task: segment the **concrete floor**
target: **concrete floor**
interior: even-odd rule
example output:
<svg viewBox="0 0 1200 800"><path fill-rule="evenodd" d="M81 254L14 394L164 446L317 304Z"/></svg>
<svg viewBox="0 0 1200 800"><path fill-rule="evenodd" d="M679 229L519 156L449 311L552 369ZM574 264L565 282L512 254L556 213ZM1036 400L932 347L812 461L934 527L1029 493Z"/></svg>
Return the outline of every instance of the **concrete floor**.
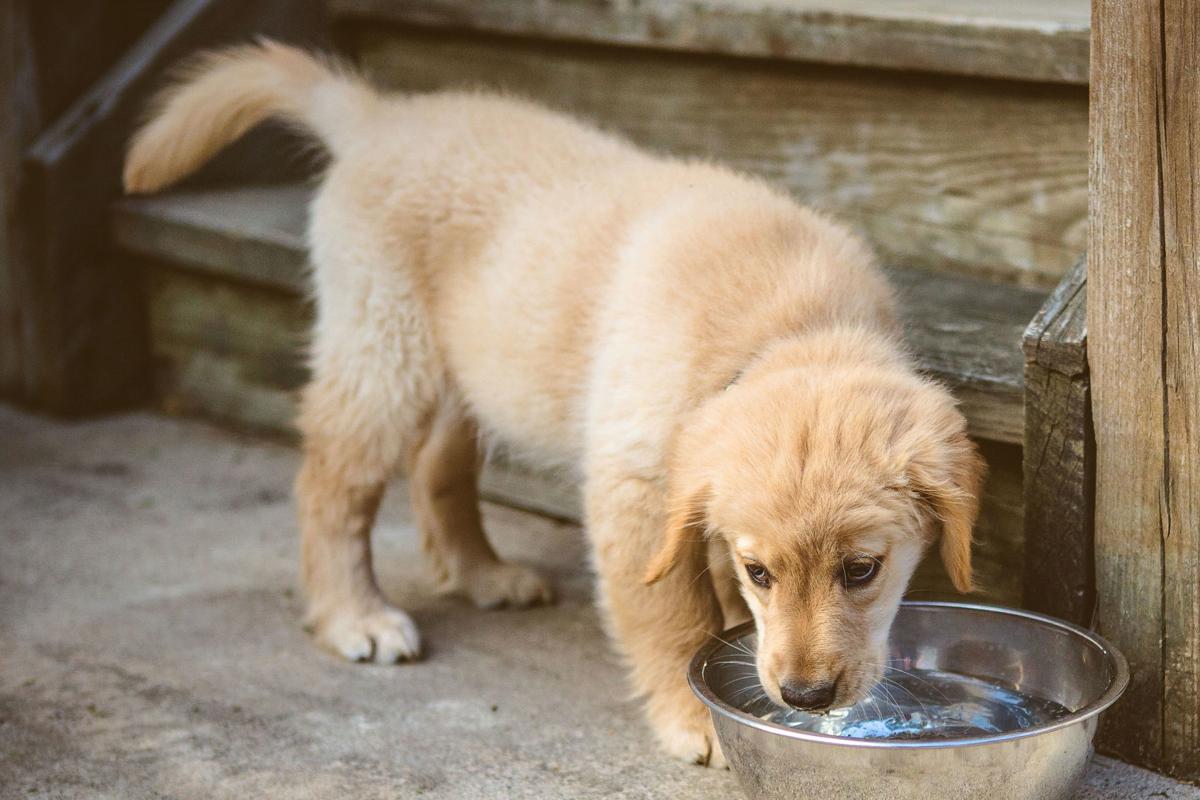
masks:
<svg viewBox="0 0 1200 800"><path fill-rule="evenodd" d="M420 624L429 655L421 663L392 667L348 665L314 649L298 625L301 603L295 588L296 544L289 487L299 457L293 448L146 413L68 425L0 407L0 798L548 798L718 798L738 795L731 775L676 763L659 755L631 703L590 603L578 529L493 505L485 513L504 555L543 567L563 596L554 608L480 613L459 600L432 596L402 490L390 494L377 536L382 585ZM1080 796L1089 800L1144 798L1200 800L1200 791L1106 759L1098 759Z"/></svg>

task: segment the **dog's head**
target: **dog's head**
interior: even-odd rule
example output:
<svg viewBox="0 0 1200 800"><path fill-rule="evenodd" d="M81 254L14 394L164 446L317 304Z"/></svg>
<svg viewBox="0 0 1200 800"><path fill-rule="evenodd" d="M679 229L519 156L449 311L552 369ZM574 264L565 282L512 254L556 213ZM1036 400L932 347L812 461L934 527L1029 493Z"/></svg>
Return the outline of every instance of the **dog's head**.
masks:
<svg viewBox="0 0 1200 800"><path fill-rule="evenodd" d="M904 591L927 546L939 540L941 556L954 585L964 593L972 588L971 538L984 466L965 430L965 421L946 390L913 374L900 360L875 346L846 348L834 341L782 349L761 360L734 385L699 408L683 425L675 445L670 477L671 504L665 542L647 572L647 582L658 581L682 561L703 563L693 550L715 536L724 540L758 631L757 671L765 692L775 703L816 711L852 704L865 697L884 673L887 637Z"/></svg>

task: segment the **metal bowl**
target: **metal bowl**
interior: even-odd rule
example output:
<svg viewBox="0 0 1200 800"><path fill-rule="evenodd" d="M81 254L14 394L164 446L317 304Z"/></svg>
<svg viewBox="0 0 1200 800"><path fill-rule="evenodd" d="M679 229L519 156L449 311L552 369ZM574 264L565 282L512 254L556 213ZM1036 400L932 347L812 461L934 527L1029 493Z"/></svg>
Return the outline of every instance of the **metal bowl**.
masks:
<svg viewBox="0 0 1200 800"><path fill-rule="evenodd" d="M954 672L983 679L1063 705L1071 713L1049 724L981 737L925 740L853 739L800 730L760 719L763 707L729 702L745 695L746 658L738 659L738 648L755 649L756 636L752 623L732 629L696 655L689 669L689 683L710 711L723 752L746 794L754 800L774 800L806 798L869 800L1054 800L1070 798L1090 760L1099 714L1115 702L1129 683L1126 659L1102 637L1060 620L1024 611L980 605L933 602L907 602L902 605L891 633L889 657L912 665L914 669Z"/></svg>

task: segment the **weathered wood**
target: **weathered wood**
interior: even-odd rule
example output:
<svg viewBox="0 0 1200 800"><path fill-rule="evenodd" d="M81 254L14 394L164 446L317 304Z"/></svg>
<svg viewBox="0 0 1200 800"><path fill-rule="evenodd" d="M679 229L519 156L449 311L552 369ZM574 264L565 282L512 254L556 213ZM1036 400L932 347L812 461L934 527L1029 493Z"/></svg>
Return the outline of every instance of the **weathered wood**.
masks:
<svg viewBox="0 0 1200 800"><path fill-rule="evenodd" d="M451 87L500 87L595 121L657 151L716 159L765 177L863 229L887 262L1051 288L1084 248L1086 231L1086 93L1082 87L1053 87L770 62L664 54L651 51L555 46L524 40L474 37L409 29L368 28L356 37L359 59L374 79L398 89L420 91Z"/></svg>
<svg viewBox="0 0 1200 800"><path fill-rule="evenodd" d="M962 402L975 436L1012 443L1020 443L1023 429L1023 361L1019 345L1026 322L1039 309L1044 293L918 270L891 268L888 273L899 291L908 328L908 341L925 369L953 388ZM307 191L299 187L280 186L213 190L124 200L115 207L113 222L116 241L131 252L248 282L297 293L304 292L304 206Z"/></svg>
<svg viewBox="0 0 1200 800"><path fill-rule="evenodd" d="M1163 7L1163 43L1165 74L1159 90L1163 99L1162 197L1164 309L1165 480L1166 484L1163 569L1165 574L1163 611L1164 621L1164 765L1174 774L1200 781L1200 350L1200 289L1195 282L1200 268L1200 114L1200 4L1193 0L1165 0Z"/></svg>
<svg viewBox="0 0 1200 800"><path fill-rule="evenodd" d="M1025 546L1025 607L1090 626L1094 610L1093 496L1095 455L1086 349L1087 281L1086 260L1081 260L1067 275L1028 326L1024 334L1025 376L1024 502Z"/></svg>
<svg viewBox="0 0 1200 800"><path fill-rule="evenodd" d="M1103 743L1124 756L1194 779L1200 778L1200 524L1200 352L1200 293L1197 289L1197 185L1200 181L1200 76L1200 7L1195 0L1155 0L1141 3L1095 0L1093 7L1093 54L1091 78L1091 180L1092 214L1089 238L1089 346L1097 452L1095 537L1100 629L1121 647L1131 662L1133 678L1127 697L1106 719Z"/></svg>
<svg viewBox="0 0 1200 800"><path fill-rule="evenodd" d="M109 232L107 209L120 190L120 167L125 143L150 91L157 87L167 66L195 50L255 31L282 32L301 30L314 13L313 3L287 4L289 12L280 28L266 24L281 3L245 4L229 0L176 0L146 33L28 148L23 166L22 231L29 251L23 283L29 290L20 302L30 310L26 332L28 361L32 377L29 401L58 413L80 413L121 405L143 396L146 373L145 310L137 278L124 267L124 261L106 259Z"/></svg>
<svg viewBox="0 0 1200 800"><path fill-rule="evenodd" d="M879 0L660 0L629 3L621 0L557 0L551 9L536 0L331 0L332 11L340 17L523 35L558 40L628 45L715 54L748 56L1043 81L1086 83L1088 64L1088 5L1082 0L1048 3L1035 0L946 0L916 4Z"/></svg>
<svg viewBox="0 0 1200 800"><path fill-rule="evenodd" d="M172 413L196 414L253 430L294 436L295 392L306 376L300 353L312 310L287 288L273 290L257 283L241 283L220 277L208 269L179 268L152 262L148 270L156 385L161 406ZM979 598L1009 604L1019 603L1022 591L1022 540L1020 450L1016 446L984 442L982 448L991 468L978 529L976 567L982 590ZM569 475L533 470L499 453L488 461L481 478L481 493L490 500L566 519L580 519L579 487ZM912 585L912 595L925 598L953 597L955 593L936 556L923 563Z"/></svg>
<svg viewBox="0 0 1200 800"><path fill-rule="evenodd" d="M163 258L189 267L301 294L307 290L305 276L307 203L312 190L299 184L274 186L248 186L125 199L113 207L113 224L117 243L131 252Z"/></svg>
<svg viewBox="0 0 1200 800"><path fill-rule="evenodd" d="M28 272L23 265L17 211L20 193L20 154L40 127L28 5L22 2L0 3L0 395L12 398L23 397L27 386L24 325L26 310L22 299L28 293L23 281Z"/></svg>

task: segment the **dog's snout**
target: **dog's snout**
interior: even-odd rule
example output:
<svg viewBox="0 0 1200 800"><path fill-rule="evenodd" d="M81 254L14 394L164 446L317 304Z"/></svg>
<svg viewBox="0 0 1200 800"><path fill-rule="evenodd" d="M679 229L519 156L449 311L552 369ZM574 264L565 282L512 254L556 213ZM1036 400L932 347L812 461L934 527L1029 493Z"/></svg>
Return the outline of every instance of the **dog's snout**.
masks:
<svg viewBox="0 0 1200 800"><path fill-rule="evenodd" d="M832 705L836 694L837 685L835 681L830 681L818 683L804 683L793 681L783 681L780 686L782 699L790 706L797 709L807 711L824 711Z"/></svg>

